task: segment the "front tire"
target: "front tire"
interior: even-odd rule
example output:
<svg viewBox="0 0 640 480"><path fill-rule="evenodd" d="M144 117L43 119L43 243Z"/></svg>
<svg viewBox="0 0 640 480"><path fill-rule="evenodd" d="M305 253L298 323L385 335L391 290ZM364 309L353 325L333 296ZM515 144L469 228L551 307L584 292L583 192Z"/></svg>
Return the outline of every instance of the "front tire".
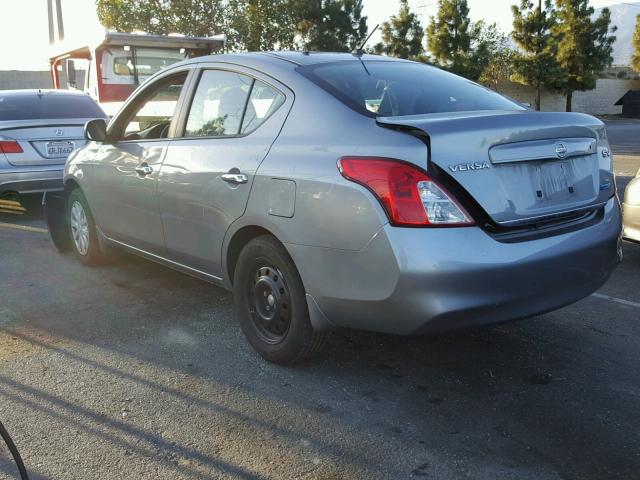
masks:
<svg viewBox="0 0 640 480"><path fill-rule="evenodd" d="M283 245L270 235L263 235L252 240L245 246L239 257L234 276L234 298L242 330L250 344L262 357L271 362L279 364L293 364L308 359L321 345L326 335L313 330L310 320L304 287L296 267Z"/></svg>
<svg viewBox="0 0 640 480"><path fill-rule="evenodd" d="M103 262L104 256L101 251L97 236L95 223L86 199L80 189L74 189L69 196L67 204L67 214L69 235L71 248L78 260L85 265L90 266L96 266Z"/></svg>

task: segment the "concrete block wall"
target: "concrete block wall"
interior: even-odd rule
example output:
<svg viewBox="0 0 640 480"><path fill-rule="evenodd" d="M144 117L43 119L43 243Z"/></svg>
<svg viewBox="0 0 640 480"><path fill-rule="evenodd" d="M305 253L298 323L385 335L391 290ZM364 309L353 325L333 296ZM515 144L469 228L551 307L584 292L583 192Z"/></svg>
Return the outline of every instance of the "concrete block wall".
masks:
<svg viewBox="0 0 640 480"><path fill-rule="evenodd" d="M25 89L49 89L53 88L51 76L49 71L23 71L11 70L9 71L0 71L0 90ZM76 80L79 85L84 85L85 70L77 70L76 75ZM64 86L66 83L66 78L63 71L61 74L61 81Z"/></svg>
<svg viewBox="0 0 640 480"><path fill-rule="evenodd" d="M574 92L573 99L573 111L597 115L620 115L623 107L613 105L629 90L640 90L640 80L622 79L598 79L595 90L583 92ZM502 82L499 87L500 92L522 102L534 105L535 91L533 87L512 82ZM565 96L555 92L543 91L541 101L541 109L545 111L565 111L566 101Z"/></svg>
<svg viewBox="0 0 640 480"><path fill-rule="evenodd" d="M52 81L49 71L23 71L11 70L9 71L0 71L0 90L23 89L48 89L52 88Z"/></svg>

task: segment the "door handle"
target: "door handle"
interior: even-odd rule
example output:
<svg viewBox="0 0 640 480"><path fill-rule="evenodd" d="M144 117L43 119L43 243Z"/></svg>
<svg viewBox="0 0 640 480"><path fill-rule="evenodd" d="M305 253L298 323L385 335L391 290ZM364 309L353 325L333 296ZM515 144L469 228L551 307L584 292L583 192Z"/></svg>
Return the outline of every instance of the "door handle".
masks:
<svg viewBox="0 0 640 480"><path fill-rule="evenodd" d="M153 173L153 168L148 165L149 164L143 163L135 168L135 170L138 174L142 176L146 176L152 173Z"/></svg>
<svg viewBox="0 0 640 480"><path fill-rule="evenodd" d="M244 184L248 182L248 176L244 174L240 173L226 173L228 174L223 174L219 177L224 181L231 184Z"/></svg>

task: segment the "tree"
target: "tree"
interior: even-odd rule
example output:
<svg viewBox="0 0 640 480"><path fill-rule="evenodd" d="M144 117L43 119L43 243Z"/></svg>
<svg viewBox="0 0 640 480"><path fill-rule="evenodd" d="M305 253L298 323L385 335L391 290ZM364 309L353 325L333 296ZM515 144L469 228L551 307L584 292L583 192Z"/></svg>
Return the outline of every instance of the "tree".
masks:
<svg viewBox="0 0 640 480"><path fill-rule="evenodd" d="M226 7L225 24L225 30L230 48L235 51L264 51L290 49L294 48L295 28L297 20L295 6L293 0L228 0Z"/></svg>
<svg viewBox="0 0 640 480"><path fill-rule="evenodd" d="M508 36L499 30L496 23L486 26L481 22L478 36L476 40L478 45L474 54L478 67L483 69L478 77L480 82L498 91L500 81L509 79L513 73L513 64L516 51L511 47Z"/></svg>
<svg viewBox="0 0 640 480"><path fill-rule="evenodd" d="M598 73L611 64L613 60L612 55L615 36L609 34L616 31L616 26L610 27L611 20L609 9L604 8L600 16L592 21L594 10L590 5L588 0L556 0L557 8L556 15L558 20L552 28L552 33L557 44L556 59L562 73L555 83L556 88L566 94L566 110L571 112L573 91L591 90L595 88Z"/></svg>
<svg viewBox="0 0 640 480"><path fill-rule="evenodd" d="M358 48L367 36L367 17L362 15L362 0L293 0L290 8L295 11L298 19L296 26L296 31L300 37L300 44L306 51L352 51Z"/></svg>
<svg viewBox="0 0 640 480"><path fill-rule="evenodd" d="M466 0L439 0L437 15L431 18L426 31L428 48L436 62L441 66L456 74L468 76L471 63L473 33L470 27L469 10Z"/></svg>
<svg viewBox="0 0 640 480"><path fill-rule="evenodd" d="M541 98L541 91L543 87L551 87L559 74L559 70L555 57L552 29L556 23L555 11L550 0L538 0L536 5L532 0L521 0L520 5L511 6L514 19L512 37L521 50L513 58L514 79L522 83L536 87L536 93L534 105L536 110L540 110Z"/></svg>
<svg viewBox="0 0 640 480"><path fill-rule="evenodd" d="M640 72L640 14L636 18L636 25L633 37L633 46L632 63L632 67L636 72Z"/></svg>
<svg viewBox="0 0 640 480"><path fill-rule="evenodd" d="M418 59L423 53L424 49L422 43L424 35L424 31L420 21L417 15L410 11L408 0L400 0L400 8L398 14L391 17L390 21L382 23L382 41L375 46L375 52L405 59Z"/></svg>
<svg viewBox="0 0 640 480"><path fill-rule="evenodd" d="M222 33L223 29L224 7L223 0L96 0L97 11L99 20L105 27L122 32L143 31L153 34L181 33L186 35L201 36L208 36Z"/></svg>

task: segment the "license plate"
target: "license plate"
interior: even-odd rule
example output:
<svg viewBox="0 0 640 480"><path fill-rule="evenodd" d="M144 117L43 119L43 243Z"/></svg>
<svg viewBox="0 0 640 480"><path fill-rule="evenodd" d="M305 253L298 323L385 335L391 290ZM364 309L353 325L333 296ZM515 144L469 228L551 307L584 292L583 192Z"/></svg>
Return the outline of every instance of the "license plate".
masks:
<svg viewBox="0 0 640 480"><path fill-rule="evenodd" d="M564 162L552 162L544 164L538 167L539 183L538 197L542 200L556 200L565 199L571 197L575 190L576 177L570 161Z"/></svg>
<svg viewBox="0 0 640 480"><path fill-rule="evenodd" d="M59 157L68 156L75 148L75 143L68 141L53 141L46 143L46 148L47 156L52 157Z"/></svg>

